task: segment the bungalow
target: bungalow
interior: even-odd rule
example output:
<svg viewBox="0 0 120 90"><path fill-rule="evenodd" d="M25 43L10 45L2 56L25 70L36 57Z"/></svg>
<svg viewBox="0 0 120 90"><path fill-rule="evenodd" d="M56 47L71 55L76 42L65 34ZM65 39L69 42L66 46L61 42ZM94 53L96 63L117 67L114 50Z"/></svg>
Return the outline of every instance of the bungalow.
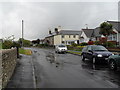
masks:
<svg viewBox="0 0 120 90"><path fill-rule="evenodd" d="M111 41L118 42L120 46L120 22L110 21L106 21L109 23L113 25L113 32L114 30L113 34L109 35L108 37L108 41ZM99 34L100 30L100 27L98 27L94 29L92 33L94 41L95 40L99 40L99 38L103 35Z"/></svg>
<svg viewBox="0 0 120 90"><path fill-rule="evenodd" d="M115 34L111 35L110 36L111 39L117 41L119 44L120 46L120 22L116 21L106 21L109 23L113 25L113 29L115 32Z"/></svg>
<svg viewBox="0 0 120 90"><path fill-rule="evenodd" d="M84 41L84 42L88 42L91 38L92 40L93 34L94 29L90 29L86 28L87 29L82 29L82 30L84 34L84 38L85 36Z"/></svg>

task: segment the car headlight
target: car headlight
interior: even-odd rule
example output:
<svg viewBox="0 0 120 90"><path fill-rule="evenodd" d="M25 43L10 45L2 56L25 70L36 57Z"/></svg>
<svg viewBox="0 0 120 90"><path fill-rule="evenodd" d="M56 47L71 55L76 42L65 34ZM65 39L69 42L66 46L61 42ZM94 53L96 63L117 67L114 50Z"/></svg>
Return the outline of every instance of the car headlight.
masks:
<svg viewBox="0 0 120 90"><path fill-rule="evenodd" d="M102 55L100 54L98 54L97 57L102 57Z"/></svg>
<svg viewBox="0 0 120 90"><path fill-rule="evenodd" d="M112 55L114 55L113 53Z"/></svg>

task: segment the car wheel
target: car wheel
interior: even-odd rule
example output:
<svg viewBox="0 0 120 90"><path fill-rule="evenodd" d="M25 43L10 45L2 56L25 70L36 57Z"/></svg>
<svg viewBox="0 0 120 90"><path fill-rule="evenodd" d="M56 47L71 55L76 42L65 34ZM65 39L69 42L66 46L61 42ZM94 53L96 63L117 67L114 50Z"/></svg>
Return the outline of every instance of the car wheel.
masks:
<svg viewBox="0 0 120 90"><path fill-rule="evenodd" d="M82 61L85 61L85 59L84 55L81 55Z"/></svg>
<svg viewBox="0 0 120 90"><path fill-rule="evenodd" d="M112 70L117 70L117 66L114 60L111 60L109 63L109 68Z"/></svg>

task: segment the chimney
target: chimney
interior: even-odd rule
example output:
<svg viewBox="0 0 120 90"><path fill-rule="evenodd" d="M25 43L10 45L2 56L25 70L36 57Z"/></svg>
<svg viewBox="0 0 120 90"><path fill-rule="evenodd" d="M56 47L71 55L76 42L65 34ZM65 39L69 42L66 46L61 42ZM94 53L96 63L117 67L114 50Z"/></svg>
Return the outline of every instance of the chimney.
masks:
<svg viewBox="0 0 120 90"><path fill-rule="evenodd" d="M57 35L58 33L58 28L55 28L55 31Z"/></svg>
<svg viewBox="0 0 120 90"><path fill-rule="evenodd" d="M49 30L49 34L52 34L51 31L52 30Z"/></svg>
<svg viewBox="0 0 120 90"><path fill-rule="evenodd" d="M58 26L58 31L62 30L61 29L61 26Z"/></svg>
<svg viewBox="0 0 120 90"><path fill-rule="evenodd" d="M88 29L88 24L84 24L86 25L86 29Z"/></svg>

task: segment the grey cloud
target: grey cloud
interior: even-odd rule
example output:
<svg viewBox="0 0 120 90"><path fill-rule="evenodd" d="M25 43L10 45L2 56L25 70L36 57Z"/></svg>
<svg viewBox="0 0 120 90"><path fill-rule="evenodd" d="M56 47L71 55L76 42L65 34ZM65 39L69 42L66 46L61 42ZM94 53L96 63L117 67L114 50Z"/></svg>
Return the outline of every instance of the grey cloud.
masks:
<svg viewBox="0 0 120 90"><path fill-rule="evenodd" d="M48 33L48 28L53 29L61 24L62 28L71 29L76 29L80 30L81 28L85 28L85 24L88 24L90 28L94 28L99 25L99 24L105 20L117 20L118 18L118 6L117 8L118 3L116 2L93 2L37 2L39 3L33 2L21 2L17 3L13 2L8 2L6 3L0 3L2 8L3 20L2 24L3 28L2 27L3 32L2 33L3 37L12 35L16 35L15 36L17 40L20 36L21 38L21 21L23 18L24 22L24 35L26 39L31 39L44 38Z"/></svg>

